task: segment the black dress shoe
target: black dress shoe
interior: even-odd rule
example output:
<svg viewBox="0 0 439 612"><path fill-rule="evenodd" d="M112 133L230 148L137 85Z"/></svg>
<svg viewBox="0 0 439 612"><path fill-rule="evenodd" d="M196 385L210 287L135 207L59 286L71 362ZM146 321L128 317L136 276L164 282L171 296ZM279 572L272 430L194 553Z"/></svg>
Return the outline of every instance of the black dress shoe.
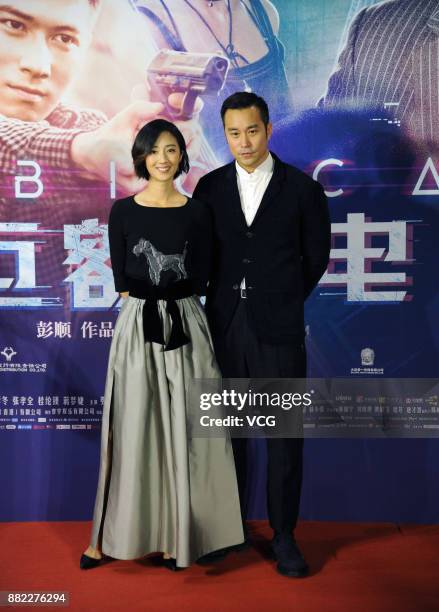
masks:
<svg viewBox="0 0 439 612"><path fill-rule="evenodd" d="M185 568L177 566L175 558L163 558L163 566L167 569L171 571L178 571L183 569Z"/></svg>
<svg viewBox="0 0 439 612"><path fill-rule="evenodd" d="M96 567L101 563L102 559L98 559L87 556L89 555L82 554L81 558L80 559L80 569L87 570L87 569L91 569Z"/></svg>
<svg viewBox="0 0 439 612"><path fill-rule="evenodd" d="M309 572L309 568L294 538L290 535L285 535L276 535L272 541L272 549L274 558L277 560L277 571L281 574L288 577L305 577Z"/></svg>

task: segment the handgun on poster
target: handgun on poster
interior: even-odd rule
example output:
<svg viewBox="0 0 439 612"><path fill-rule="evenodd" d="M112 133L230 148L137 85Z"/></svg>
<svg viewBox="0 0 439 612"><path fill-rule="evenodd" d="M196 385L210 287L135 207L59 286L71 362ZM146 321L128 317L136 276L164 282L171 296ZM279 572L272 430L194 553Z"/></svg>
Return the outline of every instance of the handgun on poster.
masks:
<svg viewBox="0 0 439 612"><path fill-rule="evenodd" d="M151 98L164 103L166 108L166 114L173 119L187 120L192 118L197 96L217 95L222 88L229 69L229 60L223 56L206 53L196 53L182 52L163 49L154 57L148 68L148 80L151 90ZM181 109L177 110L168 104L168 96L173 93L184 93Z"/></svg>

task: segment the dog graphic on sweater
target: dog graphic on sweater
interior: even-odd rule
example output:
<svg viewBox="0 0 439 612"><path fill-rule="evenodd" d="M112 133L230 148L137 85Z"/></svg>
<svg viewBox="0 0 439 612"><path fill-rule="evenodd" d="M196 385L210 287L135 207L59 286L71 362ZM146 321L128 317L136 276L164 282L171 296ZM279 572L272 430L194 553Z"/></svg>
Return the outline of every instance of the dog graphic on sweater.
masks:
<svg viewBox="0 0 439 612"><path fill-rule="evenodd" d="M144 254L148 263L150 277L154 285L159 285L160 281L161 273L170 270L174 271L178 280L187 278L187 274L184 262L187 252L187 242L185 243L183 253L179 254L165 254L160 251L148 240L141 238L138 243L133 248L133 253L137 256Z"/></svg>

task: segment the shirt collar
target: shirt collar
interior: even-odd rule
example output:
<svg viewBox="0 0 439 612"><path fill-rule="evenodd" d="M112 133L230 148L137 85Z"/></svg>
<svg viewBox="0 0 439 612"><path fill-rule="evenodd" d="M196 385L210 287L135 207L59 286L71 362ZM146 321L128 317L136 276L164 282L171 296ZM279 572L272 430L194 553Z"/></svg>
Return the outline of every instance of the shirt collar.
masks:
<svg viewBox="0 0 439 612"><path fill-rule="evenodd" d="M254 180L258 178L265 174L272 174L274 166L274 161L272 156L269 151L267 158L251 173L249 173L239 165L237 161L235 163L237 173L239 176L240 180Z"/></svg>

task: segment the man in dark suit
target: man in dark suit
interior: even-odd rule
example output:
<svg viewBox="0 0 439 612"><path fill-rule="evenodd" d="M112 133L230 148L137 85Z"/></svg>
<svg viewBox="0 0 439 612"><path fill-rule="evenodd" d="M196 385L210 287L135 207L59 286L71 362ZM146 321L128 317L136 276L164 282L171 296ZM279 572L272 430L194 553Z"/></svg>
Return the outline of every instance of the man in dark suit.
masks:
<svg viewBox="0 0 439 612"><path fill-rule="evenodd" d="M297 169L284 163L267 149L272 130L268 108L264 100L253 93L237 92L224 101L221 112L226 137L235 161L208 174L199 181L194 196L207 204L211 211L214 223L214 252L211 279L209 283L206 310L212 333L217 357L223 376L229 378L302 378L306 377L306 358L304 340L304 302L319 281L327 266L330 247L330 223L326 198L321 185ZM280 573L289 576L303 576L309 570L293 536L298 514L301 489L303 438L269 438L267 442L268 466L267 498L270 524L274 531L272 545ZM246 439L233 439L242 510L245 519Z"/></svg>
<svg viewBox="0 0 439 612"><path fill-rule="evenodd" d="M349 28L348 41L339 58L337 68L330 77L326 93L320 104L325 106L370 107L386 109L416 138L428 142L439 143L439 8L437 0L392 0L361 9Z"/></svg>

